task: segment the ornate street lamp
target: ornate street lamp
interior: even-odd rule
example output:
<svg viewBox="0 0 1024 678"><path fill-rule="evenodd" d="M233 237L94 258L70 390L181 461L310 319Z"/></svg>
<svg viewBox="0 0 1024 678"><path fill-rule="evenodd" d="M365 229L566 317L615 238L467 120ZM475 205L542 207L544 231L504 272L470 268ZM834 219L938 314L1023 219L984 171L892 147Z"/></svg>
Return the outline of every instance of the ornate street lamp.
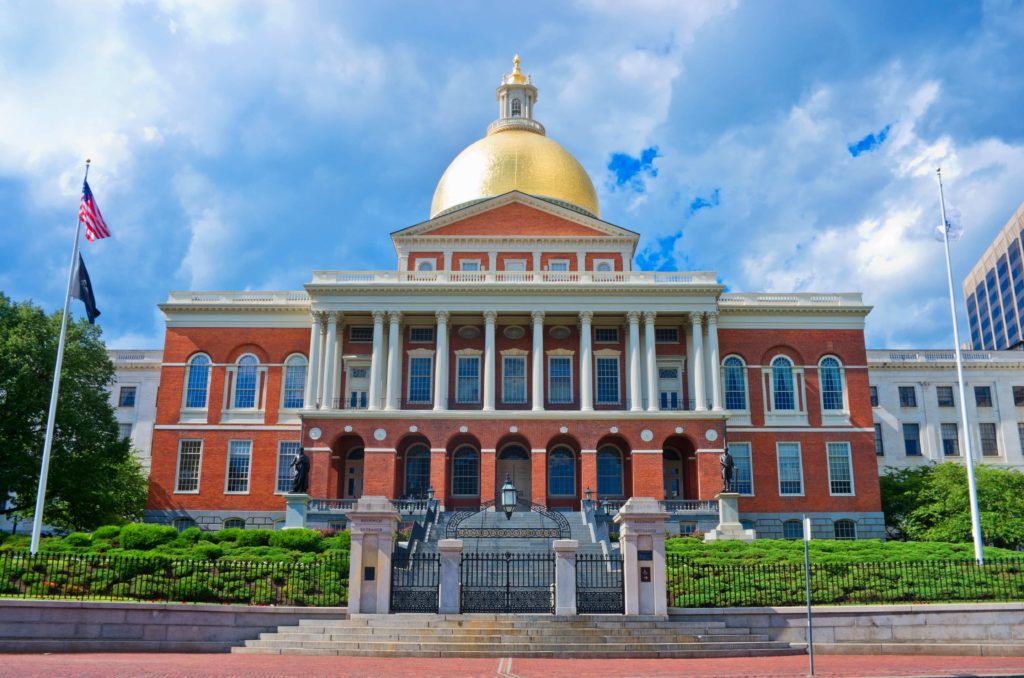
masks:
<svg viewBox="0 0 1024 678"><path fill-rule="evenodd" d="M501 505L507 519L511 520L511 516L517 506L518 500L518 491L512 482L511 478L507 475L504 483L501 489Z"/></svg>
<svg viewBox="0 0 1024 678"><path fill-rule="evenodd" d="M435 491L432 485L428 487L427 491L427 495L428 501L432 501L433 500L435 495Z"/></svg>

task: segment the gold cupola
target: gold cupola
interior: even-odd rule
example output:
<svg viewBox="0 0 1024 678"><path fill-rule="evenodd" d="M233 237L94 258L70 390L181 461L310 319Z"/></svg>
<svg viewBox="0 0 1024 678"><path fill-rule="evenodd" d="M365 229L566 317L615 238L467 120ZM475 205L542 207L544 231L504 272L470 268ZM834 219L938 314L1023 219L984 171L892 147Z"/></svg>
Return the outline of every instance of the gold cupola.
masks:
<svg viewBox="0 0 1024 678"><path fill-rule="evenodd" d="M537 99L537 88L532 85L531 78L520 71L520 58L517 54L513 60L513 71L503 77L496 93L500 117L489 125L486 136L463 150L448 166L436 187L431 206L431 218L465 205L515 190L554 201L596 217L600 215L597 195L592 182L580 163L560 145L546 136L544 127L532 117Z"/></svg>

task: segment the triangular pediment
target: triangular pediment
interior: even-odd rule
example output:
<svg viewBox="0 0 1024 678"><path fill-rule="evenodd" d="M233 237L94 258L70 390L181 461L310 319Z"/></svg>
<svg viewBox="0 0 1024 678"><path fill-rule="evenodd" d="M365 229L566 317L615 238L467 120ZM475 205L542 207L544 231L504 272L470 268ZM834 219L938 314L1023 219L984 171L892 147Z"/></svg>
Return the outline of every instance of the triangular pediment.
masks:
<svg viewBox="0 0 1024 678"><path fill-rule="evenodd" d="M623 238L636 241L639 234L541 198L514 191L497 197L479 201L421 223L392 233L393 240L414 237L497 238L507 239L512 238Z"/></svg>

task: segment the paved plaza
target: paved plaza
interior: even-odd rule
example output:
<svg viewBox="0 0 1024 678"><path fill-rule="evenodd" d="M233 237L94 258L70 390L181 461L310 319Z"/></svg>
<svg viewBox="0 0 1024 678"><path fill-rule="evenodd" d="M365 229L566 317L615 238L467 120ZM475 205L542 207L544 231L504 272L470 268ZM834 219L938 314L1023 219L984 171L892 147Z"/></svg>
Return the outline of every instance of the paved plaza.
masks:
<svg viewBox="0 0 1024 678"><path fill-rule="evenodd" d="M513 678L567 678L579 676L610 677L742 676L773 677L806 675L807 656L791 656L762 658L662 660L436 659L343 657L165 654L48 654L44 655L7 655L0 664L0 676L27 678L95 677L100 678L151 676L175 678L243 676L249 678L300 676L447 678L462 676ZM1014 657L835 656L817 657L816 675L822 676L1024 676L1024 658Z"/></svg>

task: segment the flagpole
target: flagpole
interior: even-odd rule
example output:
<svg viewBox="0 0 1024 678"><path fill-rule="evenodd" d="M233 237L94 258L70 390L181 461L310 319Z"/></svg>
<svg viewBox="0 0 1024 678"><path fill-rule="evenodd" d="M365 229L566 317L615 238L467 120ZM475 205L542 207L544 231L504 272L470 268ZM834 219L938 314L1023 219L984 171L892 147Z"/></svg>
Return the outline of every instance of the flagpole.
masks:
<svg viewBox="0 0 1024 678"><path fill-rule="evenodd" d="M79 216L76 227L73 249L63 310L47 423L35 509L33 517L33 526L30 547L32 555L38 552L42 526L48 475L48 470L52 447L63 357L64 353L72 287L79 255L79 243L81 227L81 217ZM86 160L84 181L87 179L91 160Z"/></svg>
<svg viewBox="0 0 1024 678"><path fill-rule="evenodd" d="M941 167L937 171L940 196L940 205L942 220L941 227L945 252L948 288L952 317L955 356L960 402L961 418L964 434L966 468L967 472L973 542L976 562L984 564L983 546L980 522L974 460L972 452L970 431L967 415L962 360L953 288L949 248L949 226L946 216L943 188L941 178Z"/></svg>

